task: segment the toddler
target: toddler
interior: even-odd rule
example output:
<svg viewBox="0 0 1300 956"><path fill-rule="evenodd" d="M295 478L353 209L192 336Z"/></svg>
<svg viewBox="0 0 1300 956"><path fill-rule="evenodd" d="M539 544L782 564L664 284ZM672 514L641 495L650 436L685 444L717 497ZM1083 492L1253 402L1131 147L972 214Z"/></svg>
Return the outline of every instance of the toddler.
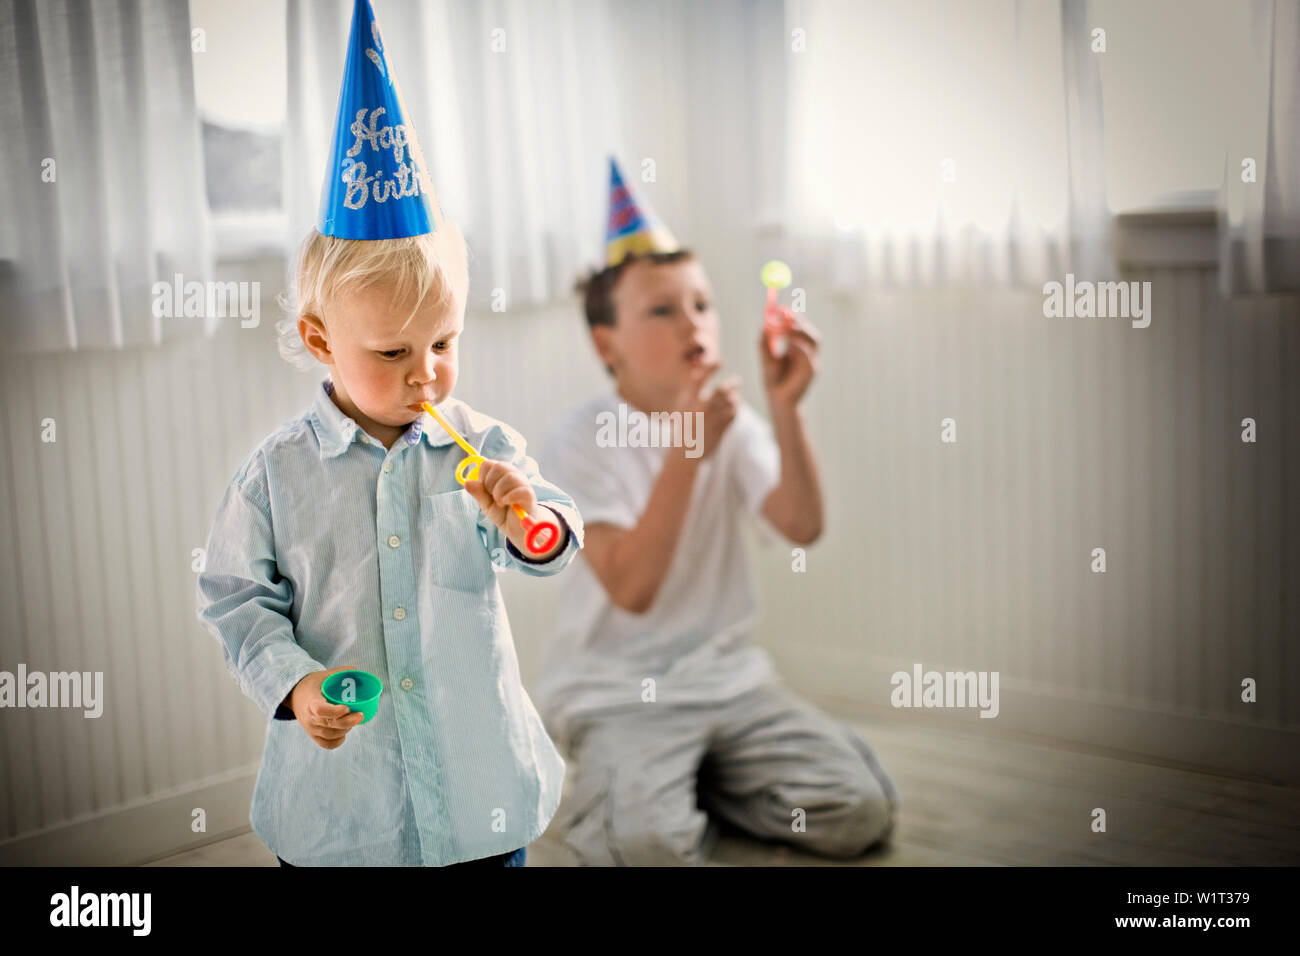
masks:
<svg viewBox="0 0 1300 956"><path fill-rule="evenodd" d="M281 352L295 363L313 358L330 369L310 408L269 435L240 465L217 508L197 589L197 617L218 640L240 688L268 718L265 748L252 800L251 823L259 838L287 865L443 865L486 860L522 866L523 847L544 832L559 802L565 767L520 681L514 645L496 574L506 569L551 576L568 565L582 544L583 527L572 498L541 475L517 431L453 398L468 284L465 243L455 225L443 220L433 232L402 238L357 241L312 231L301 246L296 271L296 319L282 323ZM361 715L322 697L322 679L342 669L366 669L384 682L377 713L361 728ZM465 454L420 405L430 401L486 459L476 480L459 485L454 471ZM545 554L528 554L515 504L536 520L554 520L561 532Z"/></svg>

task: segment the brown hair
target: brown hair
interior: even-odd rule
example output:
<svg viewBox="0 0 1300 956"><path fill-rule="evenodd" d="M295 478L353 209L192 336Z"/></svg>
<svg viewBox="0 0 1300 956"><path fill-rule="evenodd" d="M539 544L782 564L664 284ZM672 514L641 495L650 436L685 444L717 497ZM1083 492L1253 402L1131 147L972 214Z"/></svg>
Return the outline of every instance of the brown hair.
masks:
<svg viewBox="0 0 1300 956"><path fill-rule="evenodd" d="M666 264L692 259L694 255L690 249L681 249L671 252L630 253L616 265L606 267L578 280L575 284L575 291L583 296L584 310L589 327L600 325L614 326L616 318L616 312L613 301L613 291L626 268L636 261L647 260L655 265Z"/></svg>

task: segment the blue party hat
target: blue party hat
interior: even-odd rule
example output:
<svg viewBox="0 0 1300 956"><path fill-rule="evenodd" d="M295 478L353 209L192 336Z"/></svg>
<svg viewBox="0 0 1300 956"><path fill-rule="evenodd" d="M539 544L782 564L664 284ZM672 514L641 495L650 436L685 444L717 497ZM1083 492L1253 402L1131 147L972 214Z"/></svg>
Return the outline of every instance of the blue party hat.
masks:
<svg viewBox="0 0 1300 956"><path fill-rule="evenodd" d="M610 200L606 242L607 248L607 266L617 265L630 253L666 252L677 251L680 247L673 235L657 218L649 206L635 198L625 184L615 159L610 156Z"/></svg>
<svg viewBox="0 0 1300 956"><path fill-rule="evenodd" d="M441 217L425 160L414 130L409 123L399 87L388 63L378 23L369 0L356 0L333 138L322 194L317 229L322 234L343 238L370 240L407 237L434 232Z"/></svg>

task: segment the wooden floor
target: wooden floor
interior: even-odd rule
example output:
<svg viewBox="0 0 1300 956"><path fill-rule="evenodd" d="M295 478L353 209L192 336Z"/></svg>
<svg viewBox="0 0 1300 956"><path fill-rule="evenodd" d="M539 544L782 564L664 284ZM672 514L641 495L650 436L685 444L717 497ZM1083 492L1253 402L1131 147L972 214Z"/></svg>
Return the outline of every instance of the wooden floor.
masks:
<svg viewBox="0 0 1300 956"><path fill-rule="evenodd" d="M1176 769L1023 737L997 737L892 721L853 722L875 749L900 790L902 809L891 845L853 861L826 860L724 828L708 864L720 866L780 866L1221 865L1300 865L1300 789ZM251 832L147 864L153 866L275 866L276 859ZM528 847L527 866L567 866L575 862L550 830ZM1090 826L1094 807L1106 809L1106 833L1093 833Z"/></svg>

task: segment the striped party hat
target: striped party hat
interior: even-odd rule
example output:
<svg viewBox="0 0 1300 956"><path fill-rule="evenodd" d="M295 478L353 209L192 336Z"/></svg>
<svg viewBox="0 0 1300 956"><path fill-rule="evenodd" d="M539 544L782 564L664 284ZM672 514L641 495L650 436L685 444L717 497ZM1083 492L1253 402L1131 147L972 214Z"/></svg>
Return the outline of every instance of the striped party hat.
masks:
<svg viewBox="0 0 1300 956"><path fill-rule="evenodd" d="M636 199L626 185L615 160L610 156L610 200L606 242L607 252L607 266L617 265L630 253L669 252L677 250L681 247L672 234L658 219L648 205Z"/></svg>

